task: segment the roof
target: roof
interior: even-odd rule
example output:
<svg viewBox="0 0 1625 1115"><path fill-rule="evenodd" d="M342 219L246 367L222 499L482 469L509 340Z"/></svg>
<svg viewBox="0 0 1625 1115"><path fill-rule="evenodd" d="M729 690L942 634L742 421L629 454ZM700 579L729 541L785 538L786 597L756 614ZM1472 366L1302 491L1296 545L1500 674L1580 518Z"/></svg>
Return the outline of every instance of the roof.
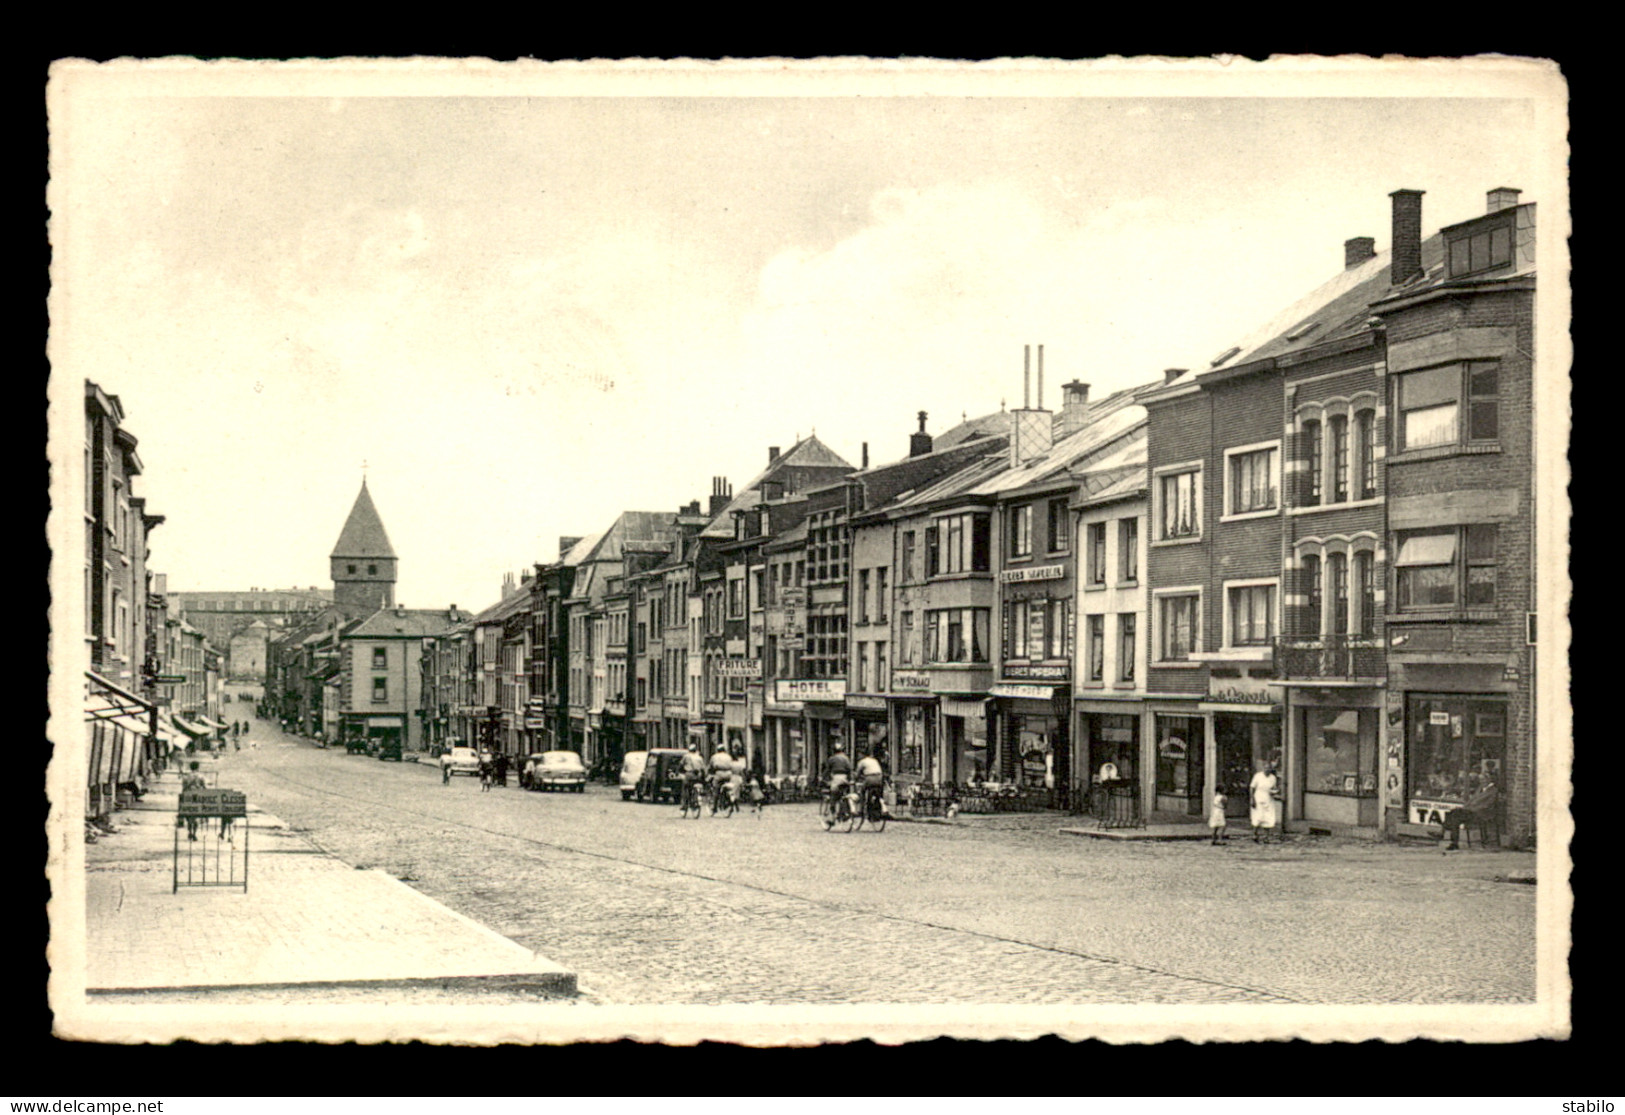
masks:
<svg viewBox="0 0 1625 1115"><path fill-rule="evenodd" d="M384 527L364 481L330 557L375 557L392 558L396 556L390 544Z"/></svg>
<svg viewBox="0 0 1625 1115"><path fill-rule="evenodd" d="M472 623L478 625L500 622L527 608L531 597L531 587L528 581L513 590L498 602L474 616ZM448 624L447 629L453 626Z"/></svg>
<svg viewBox="0 0 1625 1115"><path fill-rule="evenodd" d="M1002 410L974 419L968 419L936 436L933 441L933 449L940 450L952 447L979 437L994 435L1008 434L1010 426L1009 412Z"/></svg>
<svg viewBox="0 0 1625 1115"><path fill-rule="evenodd" d="M752 509L761 502L760 485L770 480L778 473L790 467L803 467L852 470L853 466L817 439L815 435L809 435L770 462L768 466L741 489L735 496L710 522L701 533L709 537L733 537L731 518L734 512Z"/></svg>
<svg viewBox="0 0 1625 1115"><path fill-rule="evenodd" d="M344 635L348 638L408 637L439 636L461 621L461 616L454 620L447 610L423 610L390 608L380 610L362 621Z"/></svg>
<svg viewBox="0 0 1625 1115"><path fill-rule="evenodd" d="M1069 479L1069 470L1146 424L1148 417L1146 408L1136 405L1119 405L1109 413L1089 423L1071 435L1053 444L1050 450L1036 459L1021 466L1009 468L973 488L969 495L998 495L1056 479ZM1130 398L1132 392L1119 392L1119 397Z"/></svg>
<svg viewBox="0 0 1625 1115"><path fill-rule="evenodd" d="M604 537L604 531L582 538L562 557L560 564L567 566L576 566L587 557Z"/></svg>

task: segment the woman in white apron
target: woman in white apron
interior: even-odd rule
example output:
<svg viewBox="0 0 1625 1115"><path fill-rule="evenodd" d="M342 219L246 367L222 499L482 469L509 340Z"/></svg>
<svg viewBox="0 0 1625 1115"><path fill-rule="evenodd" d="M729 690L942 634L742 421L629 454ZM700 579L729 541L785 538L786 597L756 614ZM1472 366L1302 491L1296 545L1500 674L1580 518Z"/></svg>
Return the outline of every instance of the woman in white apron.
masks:
<svg viewBox="0 0 1625 1115"><path fill-rule="evenodd" d="M1277 798L1279 794L1279 779L1273 763L1269 763L1253 775L1249 788L1249 817L1255 842L1260 842L1261 831L1275 828L1277 824Z"/></svg>

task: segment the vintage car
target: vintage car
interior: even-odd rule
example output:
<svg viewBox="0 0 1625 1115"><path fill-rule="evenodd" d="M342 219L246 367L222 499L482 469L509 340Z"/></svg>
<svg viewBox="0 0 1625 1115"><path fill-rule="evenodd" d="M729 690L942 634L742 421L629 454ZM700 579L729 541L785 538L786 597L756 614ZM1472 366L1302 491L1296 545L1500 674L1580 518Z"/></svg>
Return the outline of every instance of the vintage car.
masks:
<svg viewBox="0 0 1625 1115"><path fill-rule="evenodd" d="M442 769L452 775L463 774L478 776L480 772L481 757L473 748L463 747L454 747L441 756Z"/></svg>
<svg viewBox="0 0 1625 1115"><path fill-rule="evenodd" d="M631 751L624 754L619 777L619 787L623 800L631 800L634 796L637 785L647 761L648 755L647 751Z"/></svg>
<svg viewBox="0 0 1625 1115"><path fill-rule="evenodd" d="M527 759L521 772L520 781L522 787L533 790L568 789L578 793L584 792L587 776L587 770L579 754L572 751L549 751L531 755Z"/></svg>
<svg viewBox="0 0 1625 1115"><path fill-rule="evenodd" d="M652 749L646 753L645 765L635 788L635 795L638 801L663 801L678 802L681 792L681 767L685 751L680 749Z"/></svg>

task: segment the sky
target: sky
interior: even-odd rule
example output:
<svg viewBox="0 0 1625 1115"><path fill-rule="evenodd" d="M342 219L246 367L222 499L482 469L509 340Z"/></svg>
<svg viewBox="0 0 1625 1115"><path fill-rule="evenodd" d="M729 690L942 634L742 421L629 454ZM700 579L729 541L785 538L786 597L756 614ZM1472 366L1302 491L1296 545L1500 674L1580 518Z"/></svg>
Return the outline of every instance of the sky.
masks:
<svg viewBox="0 0 1625 1115"><path fill-rule="evenodd" d="M621 509L668 510L709 495L713 475L743 486L779 448L811 433L856 465L867 441L873 463L904 457L920 409L931 433L1022 400L1023 345L1045 345L1045 405L1059 407L1061 383L1078 378L1097 396L1206 363L1343 266L1343 241L1366 234L1388 248L1390 190L1422 188L1424 233L1483 212L1486 190L1549 181L1531 102L1513 97L862 96L369 96L363 83L341 95L117 96L66 104L53 121L53 366L120 396L145 469L135 488L167 521L153 533L151 563L176 591L329 585L328 557L364 475L401 562L397 599L408 606L482 608L497 599L503 574L557 558L559 538L603 531Z"/></svg>

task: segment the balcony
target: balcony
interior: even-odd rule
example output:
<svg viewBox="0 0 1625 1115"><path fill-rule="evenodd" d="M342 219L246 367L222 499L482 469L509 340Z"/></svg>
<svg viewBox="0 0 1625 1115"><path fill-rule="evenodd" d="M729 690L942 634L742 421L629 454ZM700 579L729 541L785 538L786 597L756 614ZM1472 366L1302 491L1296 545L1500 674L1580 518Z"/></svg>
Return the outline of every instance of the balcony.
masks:
<svg viewBox="0 0 1625 1115"><path fill-rule="evenodd" d="M1380 639L1373 636L1320 635L1316 636L1279 636L1276 640L1276 664L1279 676L1286 679L1344 681L1382 679L1386 677L1385 650Z"/></svg>

